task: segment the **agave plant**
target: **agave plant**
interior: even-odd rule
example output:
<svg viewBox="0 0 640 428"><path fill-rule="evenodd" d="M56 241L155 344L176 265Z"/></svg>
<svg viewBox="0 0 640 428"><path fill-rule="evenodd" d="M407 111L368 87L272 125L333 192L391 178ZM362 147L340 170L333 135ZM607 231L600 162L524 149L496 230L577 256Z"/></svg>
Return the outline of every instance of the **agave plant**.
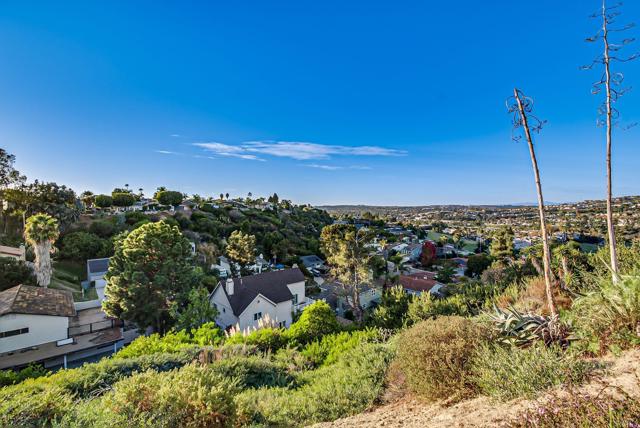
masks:
<svg viewBox="0 0 640 428"><path fill-rule="evenodd" d="M520 347L525 347L529 346L535 342L541 340L548 346L554 344L567 345L569 338L569 331L567 326L559 321L557 316L547 317L531 313L522 313L512 307L505 309L501 309L494 306L494 313L488 314L494 325L494 329L499 338L499 342Z"/></svg>

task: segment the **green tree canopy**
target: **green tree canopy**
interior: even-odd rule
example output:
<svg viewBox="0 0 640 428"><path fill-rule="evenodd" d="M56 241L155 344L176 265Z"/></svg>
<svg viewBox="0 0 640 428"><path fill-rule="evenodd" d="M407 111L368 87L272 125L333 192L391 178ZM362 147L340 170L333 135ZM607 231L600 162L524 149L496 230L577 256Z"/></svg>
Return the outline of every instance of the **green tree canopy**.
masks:
<svg viewBox="0 0 640 428"><path fill-rule="evenodd" d="M113 200L112 196L108 195L104 195L102 194L100 195L96 195L94 199L94 202L97 207L103 208L107 208L112 206L113 204Z"/></svg>
<svg viewBox="0 0 640 428"><path fill-rule="evenodd" d="M512 228L508 226L504 226L495 231L491 244L490 251L493 258L497 260L503 260L513 258L514 252L513 242L514 238L514 233Z"/></svg>
<svg viewBox="0 0 640 428"><path fill-rule="evenodd" d="M184 198L184 196L181 192L175 191L166 190L162 190L155 193L154 197L159 203L163 205L167 205L176 206L181 204Z"/></svg>
<svg viewBox="0 0 640 428"><path fill-rule="evenodd" d="M175 323L170 310L184 305L188 299L188 291L199 283L199 274L192 264L190 243L180 232L178 228L162 221L146 224L115 241L115 252L110 261L105 292L107 298L103 304L104 311L111 316L134 322L142 330L151 326L157 331L165 331Z"/></svg>
<svg viewBox="0 0 640 428"><path fill-rule="evenodd" d="M183 306L175 304L172 310L172 315L176 321L175 328L178 330L185 330L189 331L193 329L197 329L205 323L214 322L218 314L217 309L211 305L209 298L209 293L206 288L202 287L190 289L187 295L187 300Z"/></svg>
<svg viewBox="0 0 640 428"><path fill-rule="evenodd" d="M242 266L245 266L255 261L255 250L256 240L255 236L244 233L240 230L235 230L230 235L226 249L226 252L230 259L238 263Z"/></svg>
<svg viewBox="0 0 640 428"><path fill-rule="evenodd" d="M31 268L23 261L7 257L0 257L0 291L2 291L20 284L30 284L34 285L36 281Z"/></svg>
<svg viewBox="0 0 640 428"><path fill-rule="evenodd" d="M89 259L109 256L112 246L109 240L103 239L92 233L81 231L75 231L67 234L63 236L59 243L60 249L60 257L66 259L74 260L84 262Z"/></svg>
<svg viewBox="0 0 640 428"><path fill-rule="evenodd" d="M121 192L123 193L113 193L112 196L113 205L120 207L127 207L132 206L135 202L135 197L130 193Z"/></svg>

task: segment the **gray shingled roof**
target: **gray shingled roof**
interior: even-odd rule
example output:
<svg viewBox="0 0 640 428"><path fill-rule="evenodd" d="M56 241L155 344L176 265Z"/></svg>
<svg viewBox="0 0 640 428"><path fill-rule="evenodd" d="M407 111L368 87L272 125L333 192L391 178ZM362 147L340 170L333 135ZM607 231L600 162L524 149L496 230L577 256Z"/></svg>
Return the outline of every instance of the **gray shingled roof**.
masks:
<svg viewBox="0 0 640 428"><path fill-rule="evenodd" d="M108 271L109 262L109 258L101 258L99 259L91 259L87 260L87 269L89 274L104 273Z"/></svg>
<svg viewBox="0 0 640 428"><path fill-rule="evenodd" d="M63 316L70 317L76 315L72 294L68 291L55 289L22 285L18 285L0 293L0 316L7 314L25 314L40 315Z"/></svg>
<svg viewBox="0 0 640 428"><path fill-rule="evenodd" d="M306 280L300 269L296 268L277 271L272 271L240 278L234 278L234 295L227 295L235 316L239 316L254 299L260 294L275 303L280 303L294 298L287 285ZM227 293L224 280L218 284L223 287L225 294Z"/></svg>
<svg viewBox="0 0 640 428"><path fill-rule="evenodd" d="M322 259L315 255L308 255L306 256L301 256L300 259L302 262L306 267L310 267L316 264L317 263L325 263Z"/></svg>

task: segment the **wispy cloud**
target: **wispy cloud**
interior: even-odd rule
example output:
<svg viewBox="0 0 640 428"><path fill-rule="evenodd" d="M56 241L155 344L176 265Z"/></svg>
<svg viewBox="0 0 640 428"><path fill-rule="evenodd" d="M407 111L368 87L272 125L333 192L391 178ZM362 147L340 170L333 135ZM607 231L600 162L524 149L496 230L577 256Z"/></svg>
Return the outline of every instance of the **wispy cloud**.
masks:
<svg viewBox="0 0 640 428"><path fill-rule="evenodd" d="M167 155L180 155L182 154L177 152L165 150L155 150L156 153Z"/></svg>
<svg viewBox="0 0 640 428"><path fill-rule="evenodd" d="M353 165L347 167L334 165L322 164L318 164L313 163L309 164L301 164L301 166L319 169L327 170L331 171L348 169L357 170L371 170L372 168L368 166Z"/></svg>
<svg viewBox="0 0 640 428"><path fill-rule="evenodd" d="M339 166L330 165L318 164L300 164L303 166L307 167L320 169L333 171L335 170L339 170L344 169L343 167Z"/></svg>
<svg viewBox="0 0 640 428"><path fill-rule="evenodd" d="M246 160L265 161L265 160L253 154L249 154L246 150L241 147L237 146L233 146L215 142L209 142L207 143L195 143L194 145L202 148L208 151L213 153L218 156L230 157L234 157Z"/></svg>
<svg viewBox="0 0 640 428"><path fill-rule="evenodd" d="M354 146L328 145L306 142L262 141L250 141L235 145L231 145L214 142L195 143L194 145L221 156L227 156L250 160L264 160L255 154L289 158L297 160L327 160L334 156L407 156L407 151L375 146ZM368 169L355 167L352 169Z"/></svg>
<svg viewBox="0 0 640 428"><path fill-rule="evenodd" d="M317 160L330 159L332 155L371 156L403 156L407 154L406 151L374 146L356 146L324 145L315 143L303 142L293 142L253 141L244 143L241 146L247 151L281 157L286 157L298 160Z"/></svg>

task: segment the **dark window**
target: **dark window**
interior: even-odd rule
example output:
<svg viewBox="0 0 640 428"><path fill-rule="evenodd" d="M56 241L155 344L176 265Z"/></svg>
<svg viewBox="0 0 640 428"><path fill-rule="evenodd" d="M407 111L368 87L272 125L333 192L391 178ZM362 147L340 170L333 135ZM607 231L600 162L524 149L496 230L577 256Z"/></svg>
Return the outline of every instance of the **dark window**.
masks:
<svg viewBox="0 0 640 428"><path fill-rule="evenodd" d="M254 314L254 321L256 321L260 319L261 319L262 315L262 313L260 312Z"/></svg>
<svg viewBox="0 0 640 428"><path fill-rule="evenodd" d="M26 334L29 333L29 328L21 328L23 329L12 330L10 331L0 332L0 338L4 338L18 335L22 334Z"/></svg>

